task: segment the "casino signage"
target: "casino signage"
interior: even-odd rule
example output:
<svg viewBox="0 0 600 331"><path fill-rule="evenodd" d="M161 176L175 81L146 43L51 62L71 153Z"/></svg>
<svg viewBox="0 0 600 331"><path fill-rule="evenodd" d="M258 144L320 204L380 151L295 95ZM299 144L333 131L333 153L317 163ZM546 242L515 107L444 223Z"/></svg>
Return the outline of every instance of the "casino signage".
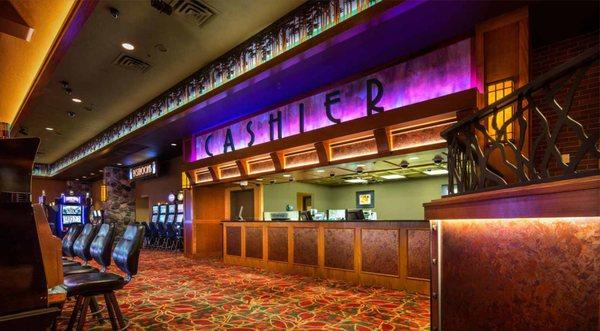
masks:
<svg viewBox="0 0 600 331"><path fill-rule="evenodd" d="M328 90L232 124L207 132L202 132L192 137L192 147L187 161L191 162L230 152L338 124L343 122L364 118L404 106L466 90L476 86L472 74L471 39L467 39L445 47L388 68L333 89Z"/></svg>
<svg viewBox="0 0 600 331"><path fill-rule="evenodd" d="M129 179L131 180L135 180L157 175L157 166L156 161L152 161L152 162L140 164L133 167L129 169Z"/></svg>

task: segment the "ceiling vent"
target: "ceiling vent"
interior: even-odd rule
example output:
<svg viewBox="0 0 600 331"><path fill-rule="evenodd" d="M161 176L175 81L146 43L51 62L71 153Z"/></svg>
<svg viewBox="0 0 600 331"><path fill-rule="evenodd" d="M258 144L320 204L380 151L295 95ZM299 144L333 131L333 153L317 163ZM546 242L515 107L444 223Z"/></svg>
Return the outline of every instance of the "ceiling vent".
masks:
<svg viewBox="0 0 600 331"><path fill-rule="evenodd" d="M151 0L151 6L161 12L167 15L171 15L197 27L201 27L215 15L216 11L206 4L198 0Z"/></svg>
<svg viewBox="0 0 600 331"><path fill-rule="evenodd" d="M151 65L139 59L123 53L121 53L113 62L115 65L127 70L139 72L144 73L150 69Z"/></svg>
<svg viewBox="0 0 600 331"><path fill-rule="evenodd" d="M215 15L215 12L209 7L205 4L197 0L175 0L171 2L173 9L173 14L181 17L185 20L194 25L198 27L202 26L210 19Z"/></svg>

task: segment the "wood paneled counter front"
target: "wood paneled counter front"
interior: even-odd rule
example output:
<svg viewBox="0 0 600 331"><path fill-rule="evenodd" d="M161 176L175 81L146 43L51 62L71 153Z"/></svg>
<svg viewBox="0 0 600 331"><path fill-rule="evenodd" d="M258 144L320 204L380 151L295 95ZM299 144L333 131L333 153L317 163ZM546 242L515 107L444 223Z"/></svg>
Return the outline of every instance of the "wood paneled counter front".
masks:
<svg viewBox="0 0 600 331"><path fill-rule="evenodd" d="M429 221L364 221L356 222L332 221L223 221L223 259L225 263L247 266L260 267L275 271L342 280L364 285L373 285L396 289L404 289L429 295L430 281L430 236Z"/></svg>

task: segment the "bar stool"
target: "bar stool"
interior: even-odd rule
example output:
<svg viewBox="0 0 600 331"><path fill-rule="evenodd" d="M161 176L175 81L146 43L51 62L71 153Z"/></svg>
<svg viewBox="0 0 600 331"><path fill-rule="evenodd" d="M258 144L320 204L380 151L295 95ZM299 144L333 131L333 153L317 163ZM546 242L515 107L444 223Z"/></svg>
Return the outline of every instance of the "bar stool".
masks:
<svg viewBox="0 0 600 331"><path fill-rule="evenodd" d="M93 297L97 295L103 295L107 306L113 330L121 330L127 328L114 293L132 280L133 276L137 274L139 257L144 236L144 229L143 225L131 224L127 226L125 233L113 250L112 257L115 263L120 270L126 273L125 278L117 274L105 272L93 272L66 276L64 280L64 286L67 291L67 296L77 296L76 303L68 325L67 330L72 330L77 321L77 330L82 330L85 323L88 308Z"/></svg>
<svg viewBox="0 0 600 331"><path fill-rule="evenodd" d="M80 265L65 267L62 269L65 276L69 275L92 272L99 272L97 271L105 272L107 267L110 266L111 260L111 252L115 237L115 227L114 223L107 223L101 225L95 237L89 247L87 254L101 266L101 269L99 270L88 265ZM78 253L77 255L81 257Z"/></svg>
<svg viewBox="0 0 600 331"><path fill-rule="evenodd" d="M69 227L67 234L63 237L62 242L63 265L64 266L79 265L79 263L68 258L73 258L75 255L73 248L74 243L82 231L83 228L81 224L74 224Z"/></svg>

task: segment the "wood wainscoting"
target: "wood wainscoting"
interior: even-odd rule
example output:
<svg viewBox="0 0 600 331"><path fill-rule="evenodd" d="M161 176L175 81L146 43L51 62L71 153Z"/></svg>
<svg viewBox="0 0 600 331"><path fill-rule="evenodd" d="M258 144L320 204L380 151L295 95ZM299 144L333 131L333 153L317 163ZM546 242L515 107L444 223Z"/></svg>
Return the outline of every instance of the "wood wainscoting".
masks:
<svg viewBox="0 0 600 331"><path fill-rule="evenodd" d="M225 263L264 268L274 271L341 280L363 285L372 285L412 291L428 295L430 287L430 262L429 221L374 221L352 222L223 222L223 259Z"/></svg>

